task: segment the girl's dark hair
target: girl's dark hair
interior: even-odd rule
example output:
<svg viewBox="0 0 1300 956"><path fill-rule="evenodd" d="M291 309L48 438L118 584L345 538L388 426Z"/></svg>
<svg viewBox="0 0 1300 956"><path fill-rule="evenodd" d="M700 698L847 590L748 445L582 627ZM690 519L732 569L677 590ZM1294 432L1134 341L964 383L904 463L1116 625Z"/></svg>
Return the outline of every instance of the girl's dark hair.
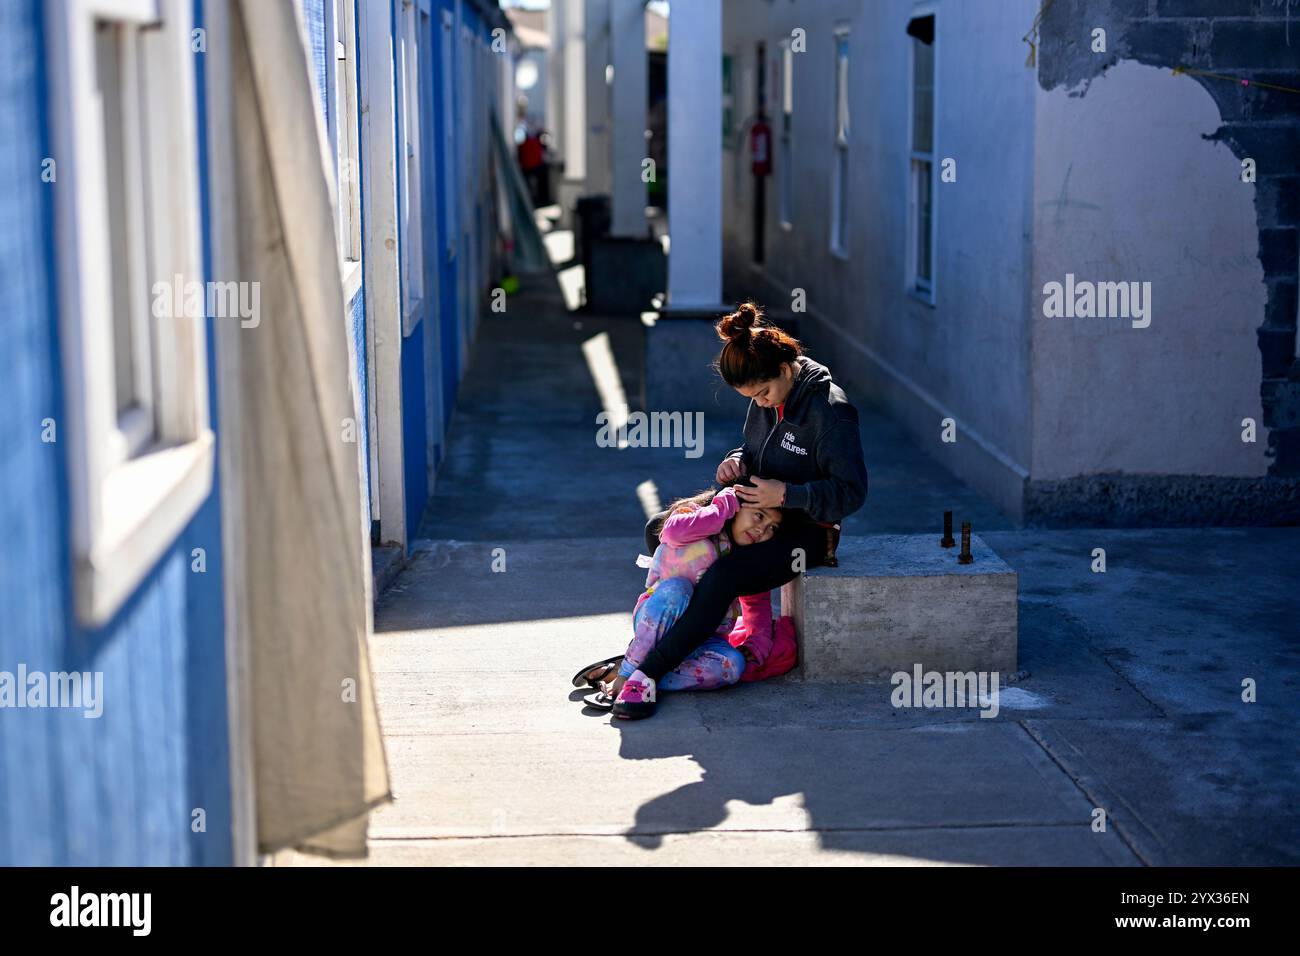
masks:
<svg viewBox="0 0 1300 956"><path fill-rule="evenodd" d="M672 501L664 511L663 516L655 525L653 530L657 536L662 530L663 524L670 515L682 511L693 510L698 507L704 507L710 504L714 496L720 492L719 488L710 487L691 496L680 498Z"/></svg>
<svg viewBox="0 0 1300 956"><path fill-rule="evenodd" d="M779 376L781 363L794 362L804 351L797 340L782 330L764 323L761 309L752 300L739 305L736 311L723 317L716 325L718 335L725 343L714 366L725 382L733 388L771 379Z"/></svg>
<svg viewBox="0 0 1300 956"><path fill-rule="evenodd" d="M699 507L707 507L722 489L717 487L710 487L691 496L677 499L670 503L663 513L663 517L656 523L653 529L657 536L661 531L664 523L670 515L682 511L693 510ZM733 487L737 485L745 485L751 488L755 487L750 478L746 475L724 485L723 487ZM780 511L784 517L787 513L787 509L775 509Z"/></svg>

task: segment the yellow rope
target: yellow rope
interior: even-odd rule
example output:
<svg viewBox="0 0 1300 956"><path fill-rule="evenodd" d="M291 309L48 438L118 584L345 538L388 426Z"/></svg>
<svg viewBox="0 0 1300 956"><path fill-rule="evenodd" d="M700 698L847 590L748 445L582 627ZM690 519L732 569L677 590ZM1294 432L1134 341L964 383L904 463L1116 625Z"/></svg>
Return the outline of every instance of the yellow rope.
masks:
<svg viewBox="0 0 1300 956"><path fill-rule="evenodd" d="M1229 76L1191 68L1181 65L1173 68L1173 75L1185 74L1199 76L1238 83L1243 86L1256 86L1300 95L1300 89L1245 78Z"/></svg>
<svg viewBox="0 0 1300 956"><path fill-rule="evenodd" d="M1173 69L1173 75L1186 74L1199 76L1238 83L1244 87L1255 86L1300 95L1300 89L1250 79L1219 74L1179 65ZM1055 0L1044 0L1042 5L1029 31L1022 37L1022 41L1029 45L1029 53L1025 66L1030 67L1036 66L1036 45L1035 40L1039 38L1042 20Z"/></svg>
<svg viewBox="0 0 1300 956"><path fill-rule="evenodd" d="M1030 67L1036 66L1036 45L1033 38L1039 37L1041 23L1047 11L1055 0L1045 0L1040 9L1029 31L1022 37L1022 41L1028 43L1030 49L1025 66Z"/></svg>

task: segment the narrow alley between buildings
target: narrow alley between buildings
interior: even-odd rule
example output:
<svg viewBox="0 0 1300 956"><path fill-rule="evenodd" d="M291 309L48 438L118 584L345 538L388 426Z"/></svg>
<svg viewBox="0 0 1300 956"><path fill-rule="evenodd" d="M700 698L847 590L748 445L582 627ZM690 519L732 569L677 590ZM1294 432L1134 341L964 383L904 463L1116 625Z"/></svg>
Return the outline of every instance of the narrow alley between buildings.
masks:
<svg viewBox="0 0 1300 956"><path fill-rule="evenodd" d="M708 486L718 459L736 442L740 421L707 417L704 454L689 460L681 449L599 448L595 440L602 399L583 345L607 341L612 373L629 395L639 390L643 328L637 320L566 310L558 285L543 278L525 288L503 314L486 314L450 433L450 449L409 565L378 600L372 655L396 801L371 818L369 864L742 863L1047 864L1120 865L1295 861L1293 787L1283 692L1242 713L1236 674L1282 674L1282 687L1296 687L1300 660L1261 635L1300 612L1300 598L1284 583L1294 530L1012 530L1000 513L918 448L880 409L863 408L862 437L872 481L867 506L847 523L845 534L940 532L941 511L954 508L1021 572L1020 675L1004 675L999 716L984 720L974 711L896 709L888 685L806 683L793 676L715 693L667 695L655 720L629 724L585 708L567 680L580 664L622 652L645 572L634 564L646 515L658 502ZM1107 575L1091 574L1088 555L1098 545L1113 557ZM1106 832L1095 832L1093 810L1102 805L1112 814ZM1244 594L1236 583L1248 575L1258 586Z"/></svg>

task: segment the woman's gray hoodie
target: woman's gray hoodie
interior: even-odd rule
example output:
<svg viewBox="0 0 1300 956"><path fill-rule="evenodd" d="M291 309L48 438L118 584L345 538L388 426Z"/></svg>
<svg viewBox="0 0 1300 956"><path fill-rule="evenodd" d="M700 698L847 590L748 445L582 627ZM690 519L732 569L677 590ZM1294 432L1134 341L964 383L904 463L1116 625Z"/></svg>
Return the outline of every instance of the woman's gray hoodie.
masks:
<svg viewBox="0 0 1300 956"><path fill-rule="evenodd" d="M780 480L787 484L785 507L804 510L814 520L835 524L859 509L866 500L868 477L859 435L858 413L841 388L833 383L828 368L805 356L795 363L795 380L785 402L782 419L778 424L776 408L762 408L751 400L743 430L744 444L725 456L743 461L747 475Z"/></svg>

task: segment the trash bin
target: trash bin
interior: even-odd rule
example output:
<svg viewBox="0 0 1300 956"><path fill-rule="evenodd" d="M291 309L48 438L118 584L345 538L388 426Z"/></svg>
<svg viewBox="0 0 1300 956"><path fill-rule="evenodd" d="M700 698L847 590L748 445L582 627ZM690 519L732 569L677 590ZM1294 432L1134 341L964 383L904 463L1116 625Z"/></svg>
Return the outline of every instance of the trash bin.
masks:
<svg viewBox="0 0 1300 956"><path fill-rule="evenodd" d="M610 199L608 195L599 194L578 197L575 204L575 257L582 263L587 284L591 283L591 240L608 235L611 222Z"/></svg>

